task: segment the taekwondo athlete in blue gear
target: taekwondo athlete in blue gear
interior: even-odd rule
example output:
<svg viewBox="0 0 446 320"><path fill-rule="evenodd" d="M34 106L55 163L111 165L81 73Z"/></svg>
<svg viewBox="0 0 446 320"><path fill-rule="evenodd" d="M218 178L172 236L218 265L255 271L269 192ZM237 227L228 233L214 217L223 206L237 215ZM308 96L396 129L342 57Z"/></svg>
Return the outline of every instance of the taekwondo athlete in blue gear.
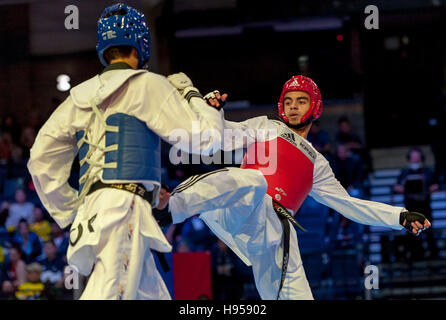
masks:
<svg viewBox="0 0 446 320"><path fill-rule="evenodd" d="M218 112L208 106L187 76L181 73L166 78L143 69L150 55L150 38L146 19L142 13L124 4L116 4L105 9L98 22L98 41L97 50L99 59L106 68L99 74L73 88L68 97L53 113L41 129L32 148L28 168L41 201L60 227L64 228L71 224L70 233L70 245L67 253L68 263L82 274L90 277L81 299L171 299L170 295L156 267L152 251L169 252L171 247L152 214L152 209L158 205L160 182L160 144L162 139L185 151L206 154L219 148L221 143L222 119ZM80 188L76 191L68 184L72 163L78 153L80 164ZM192 150L190 142L207 130L220 133L198 141ZM179 130L191 138L178 142L170 139L173 130ZM199 120L199 127L192 124Z"/></svg>

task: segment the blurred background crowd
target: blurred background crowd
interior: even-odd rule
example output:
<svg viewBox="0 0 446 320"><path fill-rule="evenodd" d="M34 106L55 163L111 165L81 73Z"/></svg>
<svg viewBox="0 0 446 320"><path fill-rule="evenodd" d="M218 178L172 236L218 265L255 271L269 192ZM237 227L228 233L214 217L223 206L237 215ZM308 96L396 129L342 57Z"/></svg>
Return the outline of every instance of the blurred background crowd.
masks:
<svg viewBox="0 0 446 320"><path fill-rule="evenodd" d="M225 111L226 119L237 121L260 115L276 116L276 105L282 84L296 73L312 77L320 87L325 108L320 122L313 123L308 139L328 160L337 178L352 196L398 205L423 213L432 221L433 228L419 237L382 228L362 226L307 198L296 217L307 233L296 230L306 273L316 299L446 298L446 143L444 139L446 100L446 41L444 37L446 1L359 1L280 1L252 6L244 1L156 0L134 0L127 3L145 12L151 25L152 53L149 70L165 75L180 71L187 73L203 94L216 88L230 95ZM115 1L11 1L0 2L1 36L8 45L1 51L0 117L0 299L74 299L77 293L66 288L66 253L69 242L69 228L62 230L48 214L38 198L26 167L30 150L39 129L51 113L68 95L67 89L102 71L95 52L95 23L103 8ZM163 229L173 248L173 254L167 255L172 271L161 272L175 298L175 254L202 253L209 257L209 291L193 299L259 299L250 270L196 216L181 224L168 226ZM169 160L170 144L162 143L163 182L170 190L190 176L242 162L239 154L231 154L232 164L172 164ZM364 267L370 264L378 265L380 272L380 290L364 290ZM63 26L65 5L77 4L80 14L80 29L67 31ZM364 26L364 7L372 3L379 8L379 30L367 30ZM79 164L74 160L69 184L77 188ZM68 88L61 88L56 81L61 73L70 76Z"/></svg>

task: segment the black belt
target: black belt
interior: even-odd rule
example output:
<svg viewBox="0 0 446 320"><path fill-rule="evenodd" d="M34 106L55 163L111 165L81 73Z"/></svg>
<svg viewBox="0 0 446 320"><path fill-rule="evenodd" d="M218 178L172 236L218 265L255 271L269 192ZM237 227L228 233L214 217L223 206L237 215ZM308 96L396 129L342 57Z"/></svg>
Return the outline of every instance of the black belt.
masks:
<svg viewBox="0 0 446 320"><path fill-rule="evenodd" d="M87 195L88 195L100 189L106 188L110 188L127 191L140 196L148 202L153 207L155 206L157 198L156 197L158 193L159 187L160 186L154 185L154 190L148 192L142 184L131 183L121 184L116 183L112 184L106 184L99 180L92 185Z"/></svg>
<svg viewBox="0 0 446 320"><path fill-rule="evenodd" d="M283 252L282 267L282 271L281 280L278 292L277 299L278 300L280 296L280 293L282 289L286 275L288 265L289 257L290 232L290 226L288 222L289 220L295 225L305 232L306 231L294 218L288 211L285 207L283 207L280 203L273 199L272 198L273 204L273 208L277 214L282 225L283 231Z"/></svg>
<svg viewBox="0 0 446 320"><path fill-rule="evenodd" d="M88 195L98 190L105 188L110 188L127 191L140 196L148 202L153 208L156 203L156 196L158 192L159 186L154 185L154 190L148 192L142 184L129 183L123 184L106 184L99 180L92 185L87 195ZM169 272L170 268L166 259L163 253L153 250L156 254L162 267L164 272Z"/></svg>

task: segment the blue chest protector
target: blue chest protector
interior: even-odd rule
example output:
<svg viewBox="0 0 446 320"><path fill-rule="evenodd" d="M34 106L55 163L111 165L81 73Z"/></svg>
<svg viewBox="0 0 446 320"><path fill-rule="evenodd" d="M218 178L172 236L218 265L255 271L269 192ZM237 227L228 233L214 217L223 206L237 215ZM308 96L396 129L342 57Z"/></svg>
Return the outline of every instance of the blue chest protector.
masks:
<svg viewBox="0 0 446 320"><path fill-rule="evenodd" d="M117 113L109 116L106 120L107 128L105 135L105 158L102 175L103 182L111 183L138 182L161 182L161 142L159 136L149 129L144 122L135 117L121 113ZM87 173L90 166L84 159L87 155L92 147L87 143L82 143L79 149L80 171L80 183L79 194L86 180L81 178ZM78 142L85 137L84 131L79 131L76 135ZM108 128L114 128L113 132Z"/></svg>

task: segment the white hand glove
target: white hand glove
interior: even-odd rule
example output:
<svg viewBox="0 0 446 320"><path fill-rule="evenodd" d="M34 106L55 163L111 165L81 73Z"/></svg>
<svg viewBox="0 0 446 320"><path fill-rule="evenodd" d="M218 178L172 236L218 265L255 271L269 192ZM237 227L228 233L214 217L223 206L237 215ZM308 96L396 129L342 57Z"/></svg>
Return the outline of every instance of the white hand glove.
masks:
<svg viewBox="0 0 446 320"><path fill-rule="evenodd" d="M204 98L205 100L216 99L216 95L221 93L220 92L219 90L215 90L211 92L210 92L204 96Z"/></svg>
<svg viewBox="0 0 446 320"><path fill-rule="evenodd" d="M179 90L180 94L182 95L184 91L185 88L189 87L193 87L192 81L191 80L187 75L182 72L174 74L168 76L167 78L170 83Z"/></svg>

